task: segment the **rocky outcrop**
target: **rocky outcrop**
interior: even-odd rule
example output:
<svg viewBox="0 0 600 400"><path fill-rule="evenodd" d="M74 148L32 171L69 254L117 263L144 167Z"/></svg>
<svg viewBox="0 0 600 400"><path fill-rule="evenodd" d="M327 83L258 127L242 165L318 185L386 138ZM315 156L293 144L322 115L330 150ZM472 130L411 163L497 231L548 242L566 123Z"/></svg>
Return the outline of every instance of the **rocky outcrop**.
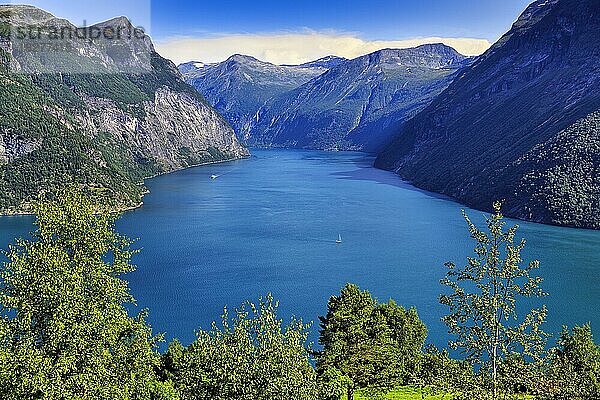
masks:
<svg viewBox="0 0 600 400"><path fill-rule="evenodd" d="M217 112L190 94L175 91L168 87L160 87L155 94L153 101L145 101L142 105L143 112L141 116L126 112L115 102L109 99L86 97L87 110L77 116L79 123L91 130L93 137L106 132L111 133L115 139L122 140L128 146L155 162L162 172L168 172L207 162L230 158L240 158L248 155L248 150L241 146L232 130ZM220 158L215 158L217 152Z"/></svg>

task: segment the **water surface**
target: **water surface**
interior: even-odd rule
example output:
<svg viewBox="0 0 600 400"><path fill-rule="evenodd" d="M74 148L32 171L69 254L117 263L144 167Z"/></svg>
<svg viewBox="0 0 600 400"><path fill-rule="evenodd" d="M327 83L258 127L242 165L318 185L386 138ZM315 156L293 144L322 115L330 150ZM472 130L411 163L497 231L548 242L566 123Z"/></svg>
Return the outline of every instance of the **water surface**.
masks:
<svg viewBox="0 0 600 400"><path fill-rule="evenodd" d="M430 330L429 342L444 346L448 337L440 318L446 310L436 301L442 288L438 283L445 273L444 262L452 260L462 264L473 248L459 204L415 189L401 182L397 175L370 168L371 159L359 153L333 153L281 150L255 150L252 159L191 169L149 180L147 185L151 191L142 208L126 214L118 223L119 230L131 237L139 238L137 245L143 251L134 258L139 270L127 277L140 307L150 309L150 321L155 330L189 343L196 328L206 328L220 316L224 305L232 307L270 292L279 300L282 315L289 318L292 314L313 322L326 312L327 299L347 282L357 283L383 301L393 297L400 304L416 307ZM593 328L600 329L600 270L600 232L567 229L520 222L520 235L528 239L525 259L539 258L543 266L539 273L545 278L544 289L552 295L544 300L550 310L547 330L557 333L561 326L591 322ZM10 240L31 230L30 217L0 218L0 244L4 249ZM467 210L475 222L482 222L482 212ZM340 233L343 239L342 246L334 243Z"/></svg>

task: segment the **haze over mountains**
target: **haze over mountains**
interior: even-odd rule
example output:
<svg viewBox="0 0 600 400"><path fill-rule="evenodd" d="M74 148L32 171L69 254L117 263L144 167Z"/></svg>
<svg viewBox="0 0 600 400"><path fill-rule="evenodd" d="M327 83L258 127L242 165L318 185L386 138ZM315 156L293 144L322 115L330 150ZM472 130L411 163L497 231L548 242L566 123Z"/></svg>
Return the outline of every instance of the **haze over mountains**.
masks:
<svg viewBox="0 0 600 400"><path fill-rule="evenodd" d="M158 55L148 37L133 41L120 41L116 44L99 40L61 40L62 51L29 51L8 38L16 26L56 27L76 31L75 26L46 12L30 6L0 6L0 210L6 212L28 211L30 201L39 195L73 183L105 192L106 201L119 208L138 205L145 189L140 185L143 178L207 162L243 157L248 154L224 119L190 86L185 83L174 64ZM130 22L125 18L117 18L96 27L131 28ZM50 40L46 31L41 40Z"/></svg>
<svg viewBox="0 0 600 400"><path fill-rule="evenodd" d="M421 46L411 49L383 50L351 60L332 57L297 66L277 66L244 56L234 56L222 63L209 65L190 63L179 66L186 80L200 91L233 125L241 139L252 146L267 147L291 147L332 150L360 150L373 151L379 148L405 120L423 108L451 82L453 75L471 61L448 46L439 44Z"/></svg>

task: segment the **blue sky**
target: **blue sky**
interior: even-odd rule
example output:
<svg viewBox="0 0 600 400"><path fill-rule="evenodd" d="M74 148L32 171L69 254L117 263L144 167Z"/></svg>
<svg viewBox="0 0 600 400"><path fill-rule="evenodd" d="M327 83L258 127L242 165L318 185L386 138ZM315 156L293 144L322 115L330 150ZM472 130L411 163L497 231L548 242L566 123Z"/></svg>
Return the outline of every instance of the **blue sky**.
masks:
<svg viewBox="0 0 600 400"><path fill-rule="evenodd" d="M212 62L221 60L234 53L245 53L276 63L289 63L302 62L331 53L351 57L385 47L406 47L424 42L442 42L452 45L465 54L479 54L506 32L530 1L524 0L305 0L292 1L260 0L251 1L227 0L202 2L195 0L103 0L95 2L76 0L24 0L78 24L98 22L119 15L127 15L136 25L145 27L157 44L158 51L177 62L192 60ZM453 41L446 38L476 39L480 41ZM421 41L408 40L422 37Z"/></svg>
<svg viewBox="0 0 600 400"><path fill-rule="evenodd" d="M512 23L531 1L525 0L320 0L279 1L275 0L242 1L232 0L201 2L180 0L176 1L154 1L152 6L153 16L153 35L159 39L169 36L215 32L242 33L269 32L307 28L315 30L331 30L356 33L367 39L392 40L424 36L467 37L483 38L494 41L509 28Z"/></svg>

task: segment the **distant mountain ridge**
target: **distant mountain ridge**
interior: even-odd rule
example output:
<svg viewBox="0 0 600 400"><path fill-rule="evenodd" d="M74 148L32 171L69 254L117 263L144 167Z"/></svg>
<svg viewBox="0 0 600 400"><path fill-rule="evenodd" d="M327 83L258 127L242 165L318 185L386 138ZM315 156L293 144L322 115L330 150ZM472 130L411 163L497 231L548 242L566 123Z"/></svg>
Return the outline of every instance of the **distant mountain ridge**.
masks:
<svg viewBox="0 0 600 400"><path fill-rule="evenodd" d="M198 89L233 125L241 139L252 146L267 147L293 147L332 150L358 150L373 151L379 148L404 121L424 107L450 83L455 73L473 60L440 43L408 49L386 49L352 60L332 56L297 66L276 66L245 56L234 56L225 62L208 67L191 70L188 63L180 66L186 80ZM263 81L252 77L264 77Z"/></svg>
<svg viewBox="0 0 600 400"><path fill-rule="evenodd" d="M342 57L334 56L328 56L312 61L297 65L282 65L290 67L313 68L322 68L325 70L327 70L337 66L342 63L348 60L348 59Z"/></svg>
<svg viewBox="0 0 600 400"><path fill-rule="evenodd" d="M21 212L29 210L30 201L45 193L51 193L64 185L75 184L104 193L107 203L118 209L139 205L145 189L142 184L144 178L203 163L244 157L249 153L239 142L230 126L192 87L185 83L176 66L156 53L149 37L145 36L140 40L120 41L114 46L109 41L68 39L60 42L66 50L59 52L32 52L9 38L15 27L29 25L48 27L55 26L69 30L79 29L69 23L33 6L0 6L0 212ZM95 27L131 27L129 20L120 16Z"/></svg>
<svg viewBox="0 0 600 400"><path fill-rule="evenodd" d="M450 86L425 109L398 130L395 141L381 153L376 163L378 167L393 170L419 187L448 195L476 208L489 209L494 200L504 199L506 215L541 222L575 227L600 228L600 184L599 179L600 153L597 142L598 113L600 105L600 8L597 0L539 0L530 5L507 33L470 67L461 72Z"/></svg>
<svg viewBox="0 0 600 400"><path fill-rule="evenodd" d="M194 87L225 117L234 128L240 138L247 137L256 116L257 111L270 99L297 87L327 70L320 66L279 66L269 63L260 61L256 58L237 54L232 56L222 63L206 64L197 62L182 64L179 68L188 83Z"/></svg>
<svg viewBox="0 0 600 400"><path fill-rule="evenodd" d="M261 109L248 141L251 145L311 148L330 150L355 150L376 151L402 123L425 106L450 83L455 72L464 66L468 59L446 45L436 44L407 49L385 49L341 63L325 73L296 89L273 100Z"/></svg>

